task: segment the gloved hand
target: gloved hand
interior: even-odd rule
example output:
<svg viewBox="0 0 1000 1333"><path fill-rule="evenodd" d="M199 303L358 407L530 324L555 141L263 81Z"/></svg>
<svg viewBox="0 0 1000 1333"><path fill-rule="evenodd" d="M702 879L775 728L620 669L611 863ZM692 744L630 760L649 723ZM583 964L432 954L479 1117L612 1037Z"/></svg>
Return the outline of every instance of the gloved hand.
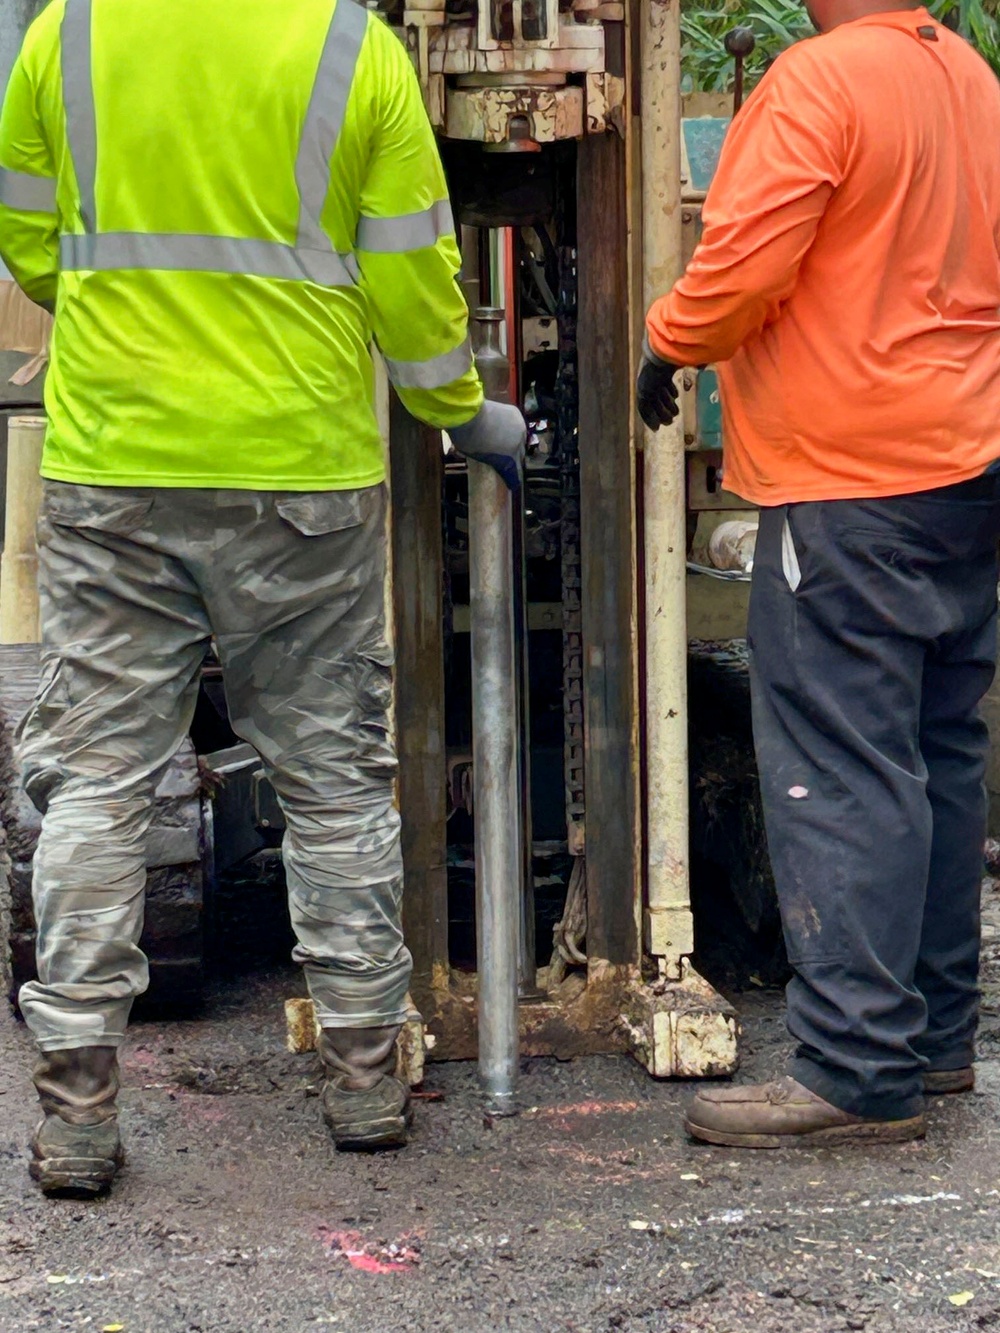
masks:
<svg viewBox="0 0 1000 1333"><path fill-rule="evenodd" d="M649 345L648 339L644 339L642 358L637 378L636 398L639 415L647 427L655 432L663 425L673 422L679 413L678 392L674 379L679 367L656 356Z"/></svg>
<svg viewBox="0 0 1000 1333"><path fill-rule="evenodd" d="M526 426L520 410L511 404L497 403L487 398L473 420L460 426L448 428L448 434L456 450L467 458L486 464L496 471L512 492L522 484L526 437Z"/></svg>

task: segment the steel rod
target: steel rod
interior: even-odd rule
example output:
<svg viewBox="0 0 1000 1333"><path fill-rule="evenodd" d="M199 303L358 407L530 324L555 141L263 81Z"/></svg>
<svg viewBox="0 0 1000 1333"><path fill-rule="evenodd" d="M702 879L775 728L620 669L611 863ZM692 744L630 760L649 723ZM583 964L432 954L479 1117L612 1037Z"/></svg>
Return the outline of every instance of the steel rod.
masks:
<svg viewBox="0 0 1000 1333"><path fill-rule="evenodd" d="M498 1111L512 1109L518 1062L518 976L523 858L518 776L519 726L516 686L518 670L515 645L513 572L513 496L491 468L471 461L468 465L474 797L478 969L479 1073L488 1098Z"/></svg>
<svg viewBox="0 0 1000 1333"><path fill-rule="evenodd" d="M530 761L530 677L529 654L526 522L526 487L514 501L513 524L513 582L515 645L518 667L516 691L520 730L518 760L519 799L522 855L523 860L519 944L519 993L523 998L537 994L536 971L535 897L533 872ZM522 346L519 290L520 254L519 230L505 227L502 232L503 284L505 299L506 350L510 368L507 400L521 406L521 388Z"/></svg>
<svg viewBox="0 0 1000 1333"><path fill-rule="evenodd" d="M515 652L517 668L516 693L518 717L518 776L519 824L521 835L522 877L520 899L519 947L519 994L525 999L537 994L536 963L535 901L532 852L533 834L531 801L530 682L525 491L523 486L513 503L512 537Z"/></svg>

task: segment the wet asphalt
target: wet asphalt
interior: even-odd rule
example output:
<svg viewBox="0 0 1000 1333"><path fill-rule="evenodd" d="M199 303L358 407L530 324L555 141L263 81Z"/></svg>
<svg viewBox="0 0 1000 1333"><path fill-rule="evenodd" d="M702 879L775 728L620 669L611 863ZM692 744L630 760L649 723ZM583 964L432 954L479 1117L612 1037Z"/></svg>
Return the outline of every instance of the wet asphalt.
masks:
<svg viewBox="0 0 1000 1333"><path fill-rule="evenodd" d="M335 1154L320 1120L317 1060L285 1052L282 1000L301 988L295 971L280 969L219 984L198 1020L134 1025L124 1055L123 1127L129 1161L110 1198L97 1202L47 1201L34 1192L23 1163L35 1112L28 1078L32 1057L26 1031L11 1019L0 1019L0 1330L86 1329L116 1333L236 1333L330 1329L366 1333L412 1330L679 1333L834 1333L838 1330L925 1333L1000 1327L1000 894L988 891L984 1016L976 1094L934 1101L927 1140L898 1147L758 1153L703 1148L686 1141L680 1118L691 1085L655 1083L627 1057L524 1063L520 1116L487 1124L471 1066L430 1065L409 1149L375 1158ZM737 998L744 1024L742 1080L777 1073L788 1050L779 992L756 989Z"/></svg>

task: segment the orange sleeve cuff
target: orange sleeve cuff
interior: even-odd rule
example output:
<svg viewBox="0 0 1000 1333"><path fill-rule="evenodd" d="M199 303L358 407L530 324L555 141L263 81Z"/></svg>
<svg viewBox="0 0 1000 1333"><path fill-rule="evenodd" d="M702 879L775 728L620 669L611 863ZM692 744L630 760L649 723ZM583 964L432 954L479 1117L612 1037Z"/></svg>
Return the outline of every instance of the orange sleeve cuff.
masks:
<svg viewBox="0 0 1000 1333"><path fill-rule="evenodd" d="M650 348L654 354L664 360L679 364L678 350L669 337L667 312L669 303L669 297L663 297L654 302L647 313L646 320L646 332Z"/></svg>
<svg viewBox="0 0 1000 1333"><path fill-rule="evenodd" d="M648 311L646 319L646 332L650 348L655 355L678 366L692 367L706 365L720 359L715 348L709 346L705 339L699 336L704 329L685 328L683 322L676 316L677 293L676 288L671 293L655 301Z"/></svg>

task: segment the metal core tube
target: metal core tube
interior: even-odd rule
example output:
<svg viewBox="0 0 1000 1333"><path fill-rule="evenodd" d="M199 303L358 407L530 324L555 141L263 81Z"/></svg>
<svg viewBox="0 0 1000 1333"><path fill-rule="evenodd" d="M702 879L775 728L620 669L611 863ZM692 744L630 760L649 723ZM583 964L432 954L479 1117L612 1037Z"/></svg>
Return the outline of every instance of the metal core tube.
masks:
<svg viewBox="0 0 1000 1333"><path fill-rule="evenodd" d="M487 465L468 462L473 744L480 1077L491 1102L500 1110L512 1106L518 1059L518 998L520 899L523 861L518 783L518 722L514 620L512 526L512 495L498 475Z"/></svg>

